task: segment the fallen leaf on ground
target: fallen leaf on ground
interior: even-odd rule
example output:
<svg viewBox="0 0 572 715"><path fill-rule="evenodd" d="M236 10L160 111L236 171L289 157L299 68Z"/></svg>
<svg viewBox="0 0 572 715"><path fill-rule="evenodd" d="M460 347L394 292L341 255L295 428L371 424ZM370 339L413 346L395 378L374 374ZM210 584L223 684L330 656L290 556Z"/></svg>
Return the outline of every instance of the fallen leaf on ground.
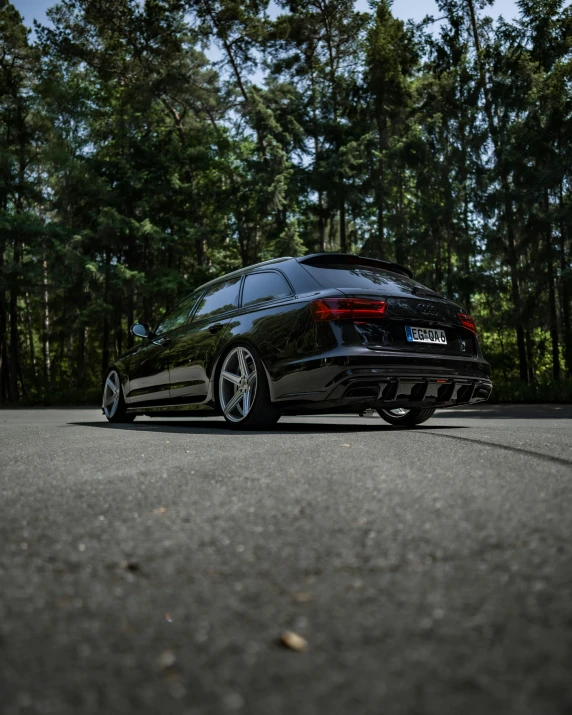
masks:
<svg viewBox="0 0 572 715"><path fill-rule="evenodd" d="M312 599L312 594L311 594L307 592L297 592L292 595L292 600L298 603L306 603L311 601Z"/></svg>
<svg viewBox="0 0 572 715"><path fill-rule="evenodd" d="M175 654L169 650L165 650L160 654L156 660L156 664L158 668L163 670L171 667L175 664L176 660Z"/></svg>
<svg viewBox="0 0 572 715"><path fill-rule="evenodd" d="M345 443L347 444L343 444L340 446L345 447L349 447L352 445Z"/></svg>
<svg viewBox="0 0 572 715"><path fill-rule="evenodd" d="M161 515L165 513L166 513L167 509L164 507L158 507L160 508L156 508L153 512L153 514L157 515Z"/></svg>
<svg viewBox="0 0 572 715"><path fill-rule="evenodd" d="M308 650L308 642L301 636L294 632L290 631L283 631L280 636L280 643L285 647L291 650L299 652L303 652Z"/></svg>

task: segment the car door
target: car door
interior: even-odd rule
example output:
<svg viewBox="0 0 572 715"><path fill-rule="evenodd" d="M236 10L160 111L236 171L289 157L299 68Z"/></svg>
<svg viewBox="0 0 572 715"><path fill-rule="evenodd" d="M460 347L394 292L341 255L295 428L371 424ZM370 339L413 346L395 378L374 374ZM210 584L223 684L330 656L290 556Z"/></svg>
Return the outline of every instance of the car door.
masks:
<svg viewBox="0 0 572 715"><path fill-rule="evenodd" d="M129 390L126 396L126 403L139 406L160 404L168 402L170 395L169 362L169 348L178 329L187 322L190 313L200 296L201 292L196 292L186 298L165 315L149 338L131 355L129 365Z"/></svg>
<svg viewBox="0 0 572 715"><path fill-rule="evenodd" d="M217 282L209 287L201 297L188 325L178 330L173 337L169 355L170 383L170 397L172 402L182 404L187 403L202 402L207 398L210 379L210 368L220 342L224 337L229 321L238 308L238 301L241 276Z"/></svg>

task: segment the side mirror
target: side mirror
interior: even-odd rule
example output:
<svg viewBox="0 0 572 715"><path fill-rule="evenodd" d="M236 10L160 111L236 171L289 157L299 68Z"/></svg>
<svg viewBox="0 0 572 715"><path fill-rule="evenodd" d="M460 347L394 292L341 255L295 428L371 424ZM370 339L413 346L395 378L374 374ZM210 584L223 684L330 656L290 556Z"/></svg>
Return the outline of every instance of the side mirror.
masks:
<svg viewBox="0 0 572 715"><path fill-rule="evenodd" d="M130 330L133 335L140 338L147 338L150 336L150 332L147 326L140 323L136 323L131 326Z"/></svg>

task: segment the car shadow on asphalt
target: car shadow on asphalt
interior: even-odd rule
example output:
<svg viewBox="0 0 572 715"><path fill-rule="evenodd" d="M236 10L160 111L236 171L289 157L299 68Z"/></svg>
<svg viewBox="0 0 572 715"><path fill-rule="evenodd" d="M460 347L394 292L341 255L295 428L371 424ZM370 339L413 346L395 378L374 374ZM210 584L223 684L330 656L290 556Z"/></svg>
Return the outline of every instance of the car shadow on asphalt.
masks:
<svg viewBox="0 0 572 715"><path fill-rule="evenodd" d="M566 404L517 404L497 405L488 403L464 408L449 408L438 411L435 417L457 418L490 419L535 419L572 419L572 405Z"/></svg>
<svg viewBox="0 0 572 715"><path fill-rule="evenodd" d="M165 421L149 421L127 424L114 424L103 422L71 422L66 424L70 425L115 430L142 432L152 432L194 434L263 435L274 434L316 434L362 432L376 432L437 430L466 429L470 427L463 425L450 426L431 424L425 424L414 427L396 426L390 425L375 419L372 424L296 422L280 422L276 425L266 430L242 430L234 428L229 428L225 422L209 419L188 421L177 420Z"/></svg>

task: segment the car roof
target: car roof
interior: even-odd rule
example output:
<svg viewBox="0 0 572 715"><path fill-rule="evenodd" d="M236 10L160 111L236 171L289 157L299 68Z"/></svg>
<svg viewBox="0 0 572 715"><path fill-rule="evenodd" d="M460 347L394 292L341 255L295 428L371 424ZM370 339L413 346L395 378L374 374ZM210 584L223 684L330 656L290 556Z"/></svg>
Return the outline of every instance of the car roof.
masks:
<svg viewBox="0 0 572 715"><path fill-rule="evenodd" d="M239 277L245 274L258 269L261 268L295 260L294 257L280 257L244 267L215 278L210 281L199 286L196 290L201 290L215 284L235 277Z"/></svg>
<svg viewBox="0 0 572 715"><path fill-rule="evenodd" d="M409 269L399 264L382 260L352 254L329 252L305 255L297 258L289 256L276 258L241 268L213 279L197 288L196 290L206 289L218 283L261 269L291 262L325 267L329 264L336 263L358 264L379 268L404 275L412 279L413 275Z"/></svg>

